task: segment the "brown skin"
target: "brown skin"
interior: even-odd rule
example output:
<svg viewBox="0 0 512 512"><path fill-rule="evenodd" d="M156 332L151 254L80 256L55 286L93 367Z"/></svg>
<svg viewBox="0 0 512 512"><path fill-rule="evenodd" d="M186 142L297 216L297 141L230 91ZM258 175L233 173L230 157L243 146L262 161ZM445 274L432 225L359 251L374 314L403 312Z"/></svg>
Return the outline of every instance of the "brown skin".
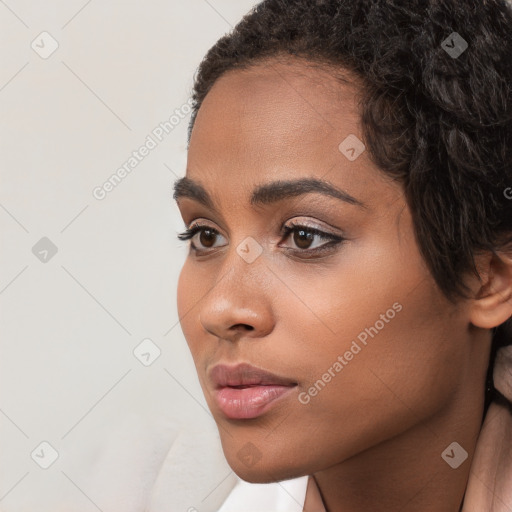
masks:
<svg viewBox="0 0 512 512"><path fill-rule="evenodd" d="M226 73L215 83L198 113L189 148L187 176L201 183L219 207L219 215L190 198L180 198L178 204L186 226L198 220L221 233L212 239L197 233L193 241L206 254L189 253L178 282L178 313L207 403L218 425L225 457L237 475L248 482L270 482L314 474L328 512L392 511L455 512L460 508L482 419L485 380L493 328L512 314L511 301L505 298L512 287L511 265L503 267L498 295L473 278L468 280L481 299L450 304L438 288L419 252L402 187L377 168L364 152L352 163L337 148L350 133L363 138L357 108L355 87L341 85L326 71L308 68L299 61L273 62L271 66L260 65ZM257 419L232 421L224 416L213 399L207 372L218 363L232 364L246 362L299 382L292 394ZM328 181L368 205L367 209L314 193L255 208L248 201L254 187L271 181L313 176ZM297 397L308 390L347 350L360 332L370 327L397 301L404 308L306 405ZM280 229L294 219L329 233L342 235L347 240L322 256L304 258L308 244L297 231L283 238ZM236 248L248 235L258 241L264 252L250 265L237 254ZM452 469L440 455L455 440L470 454L460 468ZM236 454L249 441L261 452L261 459L249 468ZM482 256L481 268L485 278L494 260ZM330 243L315 236L309 247Z"/></svg>

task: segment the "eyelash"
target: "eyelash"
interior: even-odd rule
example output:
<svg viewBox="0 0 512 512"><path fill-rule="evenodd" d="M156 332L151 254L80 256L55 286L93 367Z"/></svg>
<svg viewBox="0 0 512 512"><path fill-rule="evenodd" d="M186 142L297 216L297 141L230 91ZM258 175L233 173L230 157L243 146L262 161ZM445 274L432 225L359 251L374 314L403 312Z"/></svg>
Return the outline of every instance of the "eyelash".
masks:
<svg viewBox="0 0 512 512"><path fill-rule="evenodd" d="M292 233L301 230L316 235L324 240L329 240L332 242L323 245L314 249L299 249L297 250L291 249L292 252L307 254L318 254L332 249L333 247L342 243L346 240L342 237L319 230L315 228L292 222L289 226L284 226L282 230L282 236L286 238ZM178 240L186 241L192 239L196 234L205 230L211 231L215 235L221 234L213 228L206 225L196 224L186 229L184 232L177 235ZM203 250L199 249L191 242L190 246L194 252L209 252L209 250Z"/></svg>

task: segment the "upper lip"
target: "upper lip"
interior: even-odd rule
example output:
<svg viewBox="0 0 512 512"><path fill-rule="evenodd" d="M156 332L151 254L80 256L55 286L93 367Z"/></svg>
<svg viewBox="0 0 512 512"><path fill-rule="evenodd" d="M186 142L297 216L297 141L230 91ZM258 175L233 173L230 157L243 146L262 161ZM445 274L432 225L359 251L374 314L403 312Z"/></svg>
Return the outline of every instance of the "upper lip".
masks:
<svg viewBox="0 0 512 512"><path fill-rule="evenodd" d="M209 373L210 380L214 385L216 389L228 386L232 387L236 386L261 385L284 385L288 386L298 384L295 381L269 372L246 363L240 363L234 366L230 366L223 364L219 364L213 367Z"/></svg>

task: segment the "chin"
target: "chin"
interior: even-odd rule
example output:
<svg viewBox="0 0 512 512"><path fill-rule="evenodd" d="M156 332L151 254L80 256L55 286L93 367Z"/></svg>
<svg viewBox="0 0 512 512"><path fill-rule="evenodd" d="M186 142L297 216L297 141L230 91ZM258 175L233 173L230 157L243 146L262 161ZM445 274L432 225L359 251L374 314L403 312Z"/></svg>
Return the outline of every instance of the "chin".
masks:
<svg viewBox="0 0 512 512"><path fill-rule="evenodd" d="M265 448L270 449L269 455L272 457L264 456L250 441L240 446L230 446L224 448L224 454L229 465L239 478L251 483L269 483L296 478L308 474L308 467L303 464L297 465L297 461L289 459L276 451L272 451L270 445Z"/></svg>
<svg viewBox="0 0 512 512"><path fill-rule="evenodd" d="M232 464L229 460L229 464L238 477L247 482L252 483L271 483L296 478L303 476L308 473L302 473L296 468L284 467L265 466L248 468L238 461Z"/></svg>

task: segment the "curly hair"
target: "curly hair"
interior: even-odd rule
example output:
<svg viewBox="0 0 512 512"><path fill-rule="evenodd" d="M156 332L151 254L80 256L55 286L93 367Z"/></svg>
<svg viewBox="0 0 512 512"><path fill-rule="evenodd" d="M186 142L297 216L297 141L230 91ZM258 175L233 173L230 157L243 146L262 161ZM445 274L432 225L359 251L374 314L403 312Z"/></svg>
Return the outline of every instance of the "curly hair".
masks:
<svg viewBox="0 0 512 512"><path fill-rule="evenodd" d="M450 301L469 295L463 277L469 270L479 277L474 256L479 252L512 251L512 5L503 0L264 0L254 7L231 32L225 35L207 52L195 75L192 97L193 103L188 135L189 144L197 113L203 101L217 79L228 71L247 68L255 64L272 65L273 60L293 56L315 65L324 66L343 82L344 71L355 77L361 88L360 111L364 141L370 160L401 183L412 216L415 235L421 254L440 289ZM512 342L512 324L510 319L494 330L491 363L497 349Z"/></svg>

